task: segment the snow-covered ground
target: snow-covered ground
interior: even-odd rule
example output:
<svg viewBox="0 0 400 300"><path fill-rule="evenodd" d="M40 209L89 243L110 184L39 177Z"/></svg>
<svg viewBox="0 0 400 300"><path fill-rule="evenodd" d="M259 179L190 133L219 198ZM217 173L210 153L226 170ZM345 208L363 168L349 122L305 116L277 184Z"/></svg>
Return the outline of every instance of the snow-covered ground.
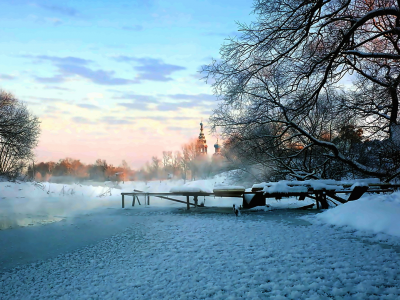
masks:
<svg viewBox="0 0 400 300"><path fill-rule="evenodd" d="M356 230L367 231L374 234L384 233L390 235L400 237L400 192L394 192L396 193L385 195L367 195L357 201L353 201L329 210L316 216L314 222L341 226L345 226Z"/></svg>
<svg viewBox="0 0 400 300"><path fill-rule="evenodd" d="M219 213L217 209L204 213L205 208L182 210L186 205L152 197L150 207L143 205L121 209L121 191L140 190L166 192L183 182L124 183L119 189L73 185L64 187L62 195L62 185L46 184L44 188L28 183L15 184L0 181L0 215L5 230L0 230L0 299L42 299L51 298L74 299L239 299L400 299L400 254L399 215L400 192L391 195L371 196L321 212L315 210L303 211L282 209L299 205L292 199L268 200L268 205L281 210L249 210L237 218L233 213ZM230 207L241 202L239 198L206 198L206 206ZM202 189L228 183L221 177L201 182ZM309 204L302 200L301 205Z"/></svg>

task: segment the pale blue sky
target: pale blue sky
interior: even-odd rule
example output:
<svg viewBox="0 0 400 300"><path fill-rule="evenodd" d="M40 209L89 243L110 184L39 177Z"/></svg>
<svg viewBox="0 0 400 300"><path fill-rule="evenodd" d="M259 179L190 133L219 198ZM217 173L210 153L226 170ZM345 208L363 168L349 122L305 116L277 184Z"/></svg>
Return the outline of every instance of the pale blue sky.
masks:
<svg viewBox="0 0 400 300"><path fill-rule="evenodd" d="M250 22L253 18L251 1L105 1L99 0L79 1L3 0L0 4L0 88L13 93L28 106L30 110L42 119L42 133L37 153L37 160L57 160L66 156L80 159L88 163L100 157L117 165L124 158L135 167L141 166L154 155L161 156L162 150L179 150L181 144L198 135L198 123L202 117L206 121L216 103L210 86L200 80L199 66L209 63L212 57L218 58L219 50L226 37L235 35L237 28L235 21ZM215 137L206 134L210 147L215 141Z"/></svg>

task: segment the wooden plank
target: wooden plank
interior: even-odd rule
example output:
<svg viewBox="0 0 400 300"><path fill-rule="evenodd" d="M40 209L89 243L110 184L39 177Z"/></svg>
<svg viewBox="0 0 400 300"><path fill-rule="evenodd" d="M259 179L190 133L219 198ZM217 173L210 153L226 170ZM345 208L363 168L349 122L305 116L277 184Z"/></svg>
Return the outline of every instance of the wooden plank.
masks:
<svg viewBox="0 0 400 300"><path fill-rule="evenodd" d="M185 201L174 199L169 197L161 196L156 196L154 197L165 199L172 201L181 203L186 204L188 203ZM196 204L192 203L189 203L189 204L194 206Z"/></svg>
<svg viewBox="0 0 400 300"><path fill-rule="evenodd" d="M150 194L154 196L156 195L169 196L173 195L174 196L212 196L215 194L211 193L204 193L196 192L190 193L192 192L173 193L167 192L169 193L160 193L154 192L156 193L138 192L132 192L130 193L121 193L121 195L134 195L132 194L139 195L145 195Z"/></svg>
<svg viewBox="0 0 400 300"><path fill-rule="evenodd" d="M306 199L305 198L307 194L305 193L301 193L298 200L302 201Z"/></svg>
<svg viewBox="0 0 400 300"><path fill-rule="evenodd" d="M341 203L343 204L347 202L348 201L334 194L328 194L328 197L330 197L335 200L336 200Z"/></svg>
<svg viewBox="0 0 400 300"><path fill-rule="evenodd" d="M157 196L157 195L164 194L171 195L171 193L151 193L153 194L158 194L156 195L155 195L155 197L164 199L172 201L181 203L186 204L188 203L186 201L184 201L175 199L163 196ZM133 191L138 192L133 194L137 195L138 193L144 193L142 192L144 191L136 190L136 189ZM139 202L140 205L139 199L136 195L138 202ZM194 205L196 204L189 203L190 205ZM150 194L150 193L146 193L149 194Z"/></svg>

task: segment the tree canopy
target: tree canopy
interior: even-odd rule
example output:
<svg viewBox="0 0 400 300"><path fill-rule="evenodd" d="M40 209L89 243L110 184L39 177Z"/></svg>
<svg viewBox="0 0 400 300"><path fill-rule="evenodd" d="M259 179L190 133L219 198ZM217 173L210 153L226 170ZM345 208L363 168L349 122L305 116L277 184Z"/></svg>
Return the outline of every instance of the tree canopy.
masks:
<svg viewBox="0 0 400 300"><path fill-rule="evenodd" d="M33 156L33 148L37 145L38 137L40 132L39 121L36 117L32 116L25 106L12 95L12 94L0 91L0 175L6 175L12 177L17 176Z"/></svg>
<svg viewBox="0 0 400 300"><path fill-rule="evenodd" d="M240 36L228 39L221 49L221 58L202 68L206 77L214 80L214 91L221 101L211 118L214 128L221 126L226 139L234 136L237 141L246 141L249 148L255 142L254 148L264 154L264 160L298 178L320 177L328 163L337 162L366 176L376 176L388 180L400 174L400 165L394 165L394 161L386 161L385 168L378 164L382 151L376 149L376 164L363 163L360 146L358 155L333 140L344 136L341 130L347 126L354 126L355 131L362 132L361 140L368 142L373 140L380 141L380 147L392 149L390 156L398 150L399 115L400 53L399 43L400 25L399 1L389 0L313 0L259 0L254 3L255 21L250 24L239 24Z"/></svg>

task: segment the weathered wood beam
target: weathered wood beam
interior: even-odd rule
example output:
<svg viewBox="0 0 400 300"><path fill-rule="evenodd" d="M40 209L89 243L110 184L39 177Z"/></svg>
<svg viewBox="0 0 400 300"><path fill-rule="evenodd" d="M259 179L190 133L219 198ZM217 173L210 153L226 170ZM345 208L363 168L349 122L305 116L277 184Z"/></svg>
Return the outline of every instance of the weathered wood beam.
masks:
<svg viewBox="0 0 400 300"><path fill-rule="evenodd" d="M185 201L175 199L163 196L154 196L156 197L169 200L172 201L178 202L180 203L187 204L187 202ZM195 206L195 204L193 203L188 203L191 205Z"/></svg>

